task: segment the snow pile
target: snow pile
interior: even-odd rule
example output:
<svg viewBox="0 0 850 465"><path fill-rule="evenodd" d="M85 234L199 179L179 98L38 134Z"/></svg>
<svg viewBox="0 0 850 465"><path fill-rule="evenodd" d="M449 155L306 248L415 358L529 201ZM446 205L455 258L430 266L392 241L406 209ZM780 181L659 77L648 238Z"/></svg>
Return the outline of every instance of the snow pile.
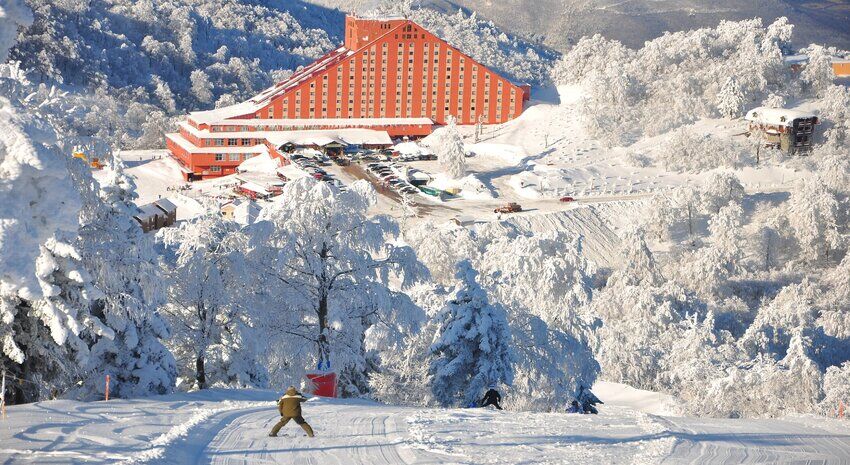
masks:
<svg viewBox="0 0 850 465"><path fill-rule="evenodd" d="M409 141L407 142L403 142L395 145L392 149L398 152L402 155L412 156L429 155L433 154L433 151L427 148L420 145L417 142Z"/></svg>
<svg viewBox="0 0 850 465"><path fill-rule="evenodd" d="M453 179L440 172L433 181L428 184L431 187L442 190L459 189L459 196L464 199L469 200L488 200L496 198L496 194L475 175L471 174L459 179Z"/></svg>
<svg viewBox="0 0 850 465"><path fill-rule="evenodd" d="M268 150L264 150L261 154L250 158L242 162L238 167L238 171L243 172L275 173L276 169L280 166L280 160L274 158L269 154Z"/></svg>

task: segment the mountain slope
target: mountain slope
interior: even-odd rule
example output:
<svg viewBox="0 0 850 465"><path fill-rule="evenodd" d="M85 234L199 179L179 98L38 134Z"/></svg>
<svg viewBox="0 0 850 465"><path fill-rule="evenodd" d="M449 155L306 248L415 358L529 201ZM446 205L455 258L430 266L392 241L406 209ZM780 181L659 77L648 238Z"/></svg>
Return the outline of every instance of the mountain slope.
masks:
<svg viewBox="0 0 850 465"><path fill-rule="evenodd" d="M796 26L795 37L798 48L815 42L850 49L850 0L753 0L749 1L723 0L708 2L700 0L440 0L422 0L420 4L444 12L455 12L459 7L469 12L474 11L509 32L541 42L563 52L583 36L599 33L609 38L616 39L631 47L639 47L646 41L661 35L666 31L673 32L717 25L721 20L740 20L761 17L767 25L778 17L785 16ZM341 0L310 0L314 2L347 10L357 9L362 12L379 0L363 0L359 2L349 2Z"/></svg>

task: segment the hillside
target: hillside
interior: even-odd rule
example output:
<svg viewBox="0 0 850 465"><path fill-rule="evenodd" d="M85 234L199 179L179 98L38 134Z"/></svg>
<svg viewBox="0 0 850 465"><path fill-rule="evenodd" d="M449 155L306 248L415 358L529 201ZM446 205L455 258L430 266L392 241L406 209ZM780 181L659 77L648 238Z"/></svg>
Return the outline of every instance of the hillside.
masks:
<svg viewBox="0 0 850 465"><path fill-rule="evenodd" d="M600 33L606 37L618 40L633 48L639 47L646 41L659 36L666 31L672 32L703 27L713 27L722 20L739 20L762 17L766 24L785 15L796 25L795 36L799 48L813 42L850 49L850 5L849 1L756 0L750 1L726 0L707 2L695 0L537 0L530 2L523 0L422 0L422 4L439 11L454 12L459 8L475 12L509 32L539 41L563 52L583 36ZM339 0L313 0L318 3L346 9L372 4L378 1L346 2Z"/></svg>

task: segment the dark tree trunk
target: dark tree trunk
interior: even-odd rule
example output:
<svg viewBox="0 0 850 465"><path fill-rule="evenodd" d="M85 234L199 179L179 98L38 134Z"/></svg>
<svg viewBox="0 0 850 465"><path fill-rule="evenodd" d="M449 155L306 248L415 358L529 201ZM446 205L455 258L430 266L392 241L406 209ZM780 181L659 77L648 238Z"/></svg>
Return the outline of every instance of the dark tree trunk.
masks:
<svg viewBox="0 0 850 465"><path fill-rule="evenodd" d="M205 359L204 355L202 354L197 357L196 362L196 381L199 389L205 389L206 387Z"/></svg>

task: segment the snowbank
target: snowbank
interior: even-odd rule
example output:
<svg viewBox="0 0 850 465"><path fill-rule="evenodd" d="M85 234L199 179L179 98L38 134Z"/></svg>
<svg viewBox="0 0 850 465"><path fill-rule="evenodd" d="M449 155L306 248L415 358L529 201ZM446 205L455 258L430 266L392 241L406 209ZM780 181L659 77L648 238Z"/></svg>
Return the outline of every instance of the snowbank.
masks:
<svg viewBox="0 0 850 465"><path fill-rule="evenodd" d="M597 381L591 390L608 406L626 407L641 412L656 415L672 415L677 413L676 402L672 396L655 392L637 389L627 385L618 383L602 381Z"/></svg>
<svg viewBox="0 0 850 465"><path fill-rule="evenodd" d="M466 200L491 200L496 198L496 194L474 175L471 174L461 179L451 179L441 172L428 186L442 190L446 190L454 188L460 189L459 196Z"/></svg>

